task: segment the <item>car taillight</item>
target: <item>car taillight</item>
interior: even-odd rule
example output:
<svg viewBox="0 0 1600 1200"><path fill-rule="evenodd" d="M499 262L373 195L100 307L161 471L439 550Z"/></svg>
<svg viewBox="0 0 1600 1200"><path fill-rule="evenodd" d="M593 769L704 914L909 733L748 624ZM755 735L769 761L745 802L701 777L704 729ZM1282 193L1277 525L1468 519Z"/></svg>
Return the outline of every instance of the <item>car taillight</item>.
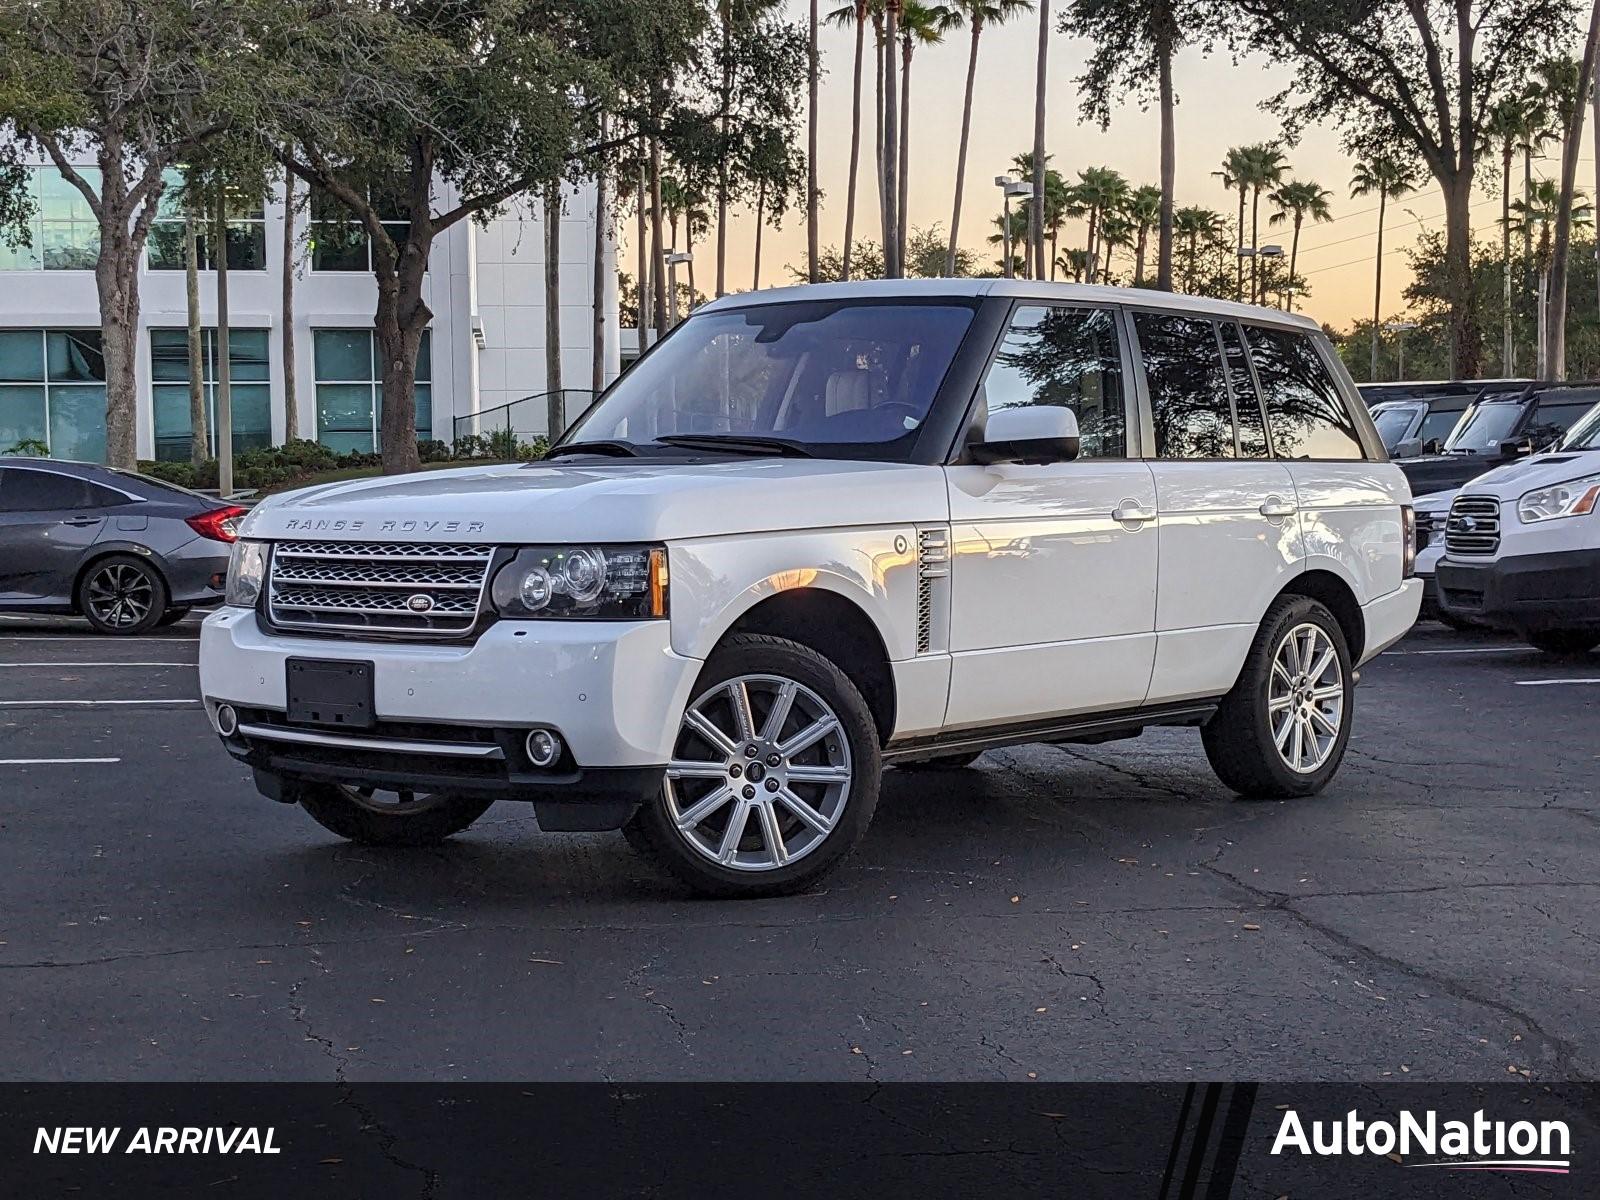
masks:
<svg viewBox="0 0 1600 1200"><path fill-rule="evenodd" d="M1403 540L1403 550L1402 577L1408 579L1413 577L1416 559L1419 548L1418 531L1415 511L1412 506L1402 505L1401 509Z"/></svg>
<svg viewBox="0 0 1600 1200"><path fill-rule="evenodd" d="M238 524L248 510L238 506L226 506L185 518L186 523L200 536L225 543L231 543L237 540Z"/></svg>

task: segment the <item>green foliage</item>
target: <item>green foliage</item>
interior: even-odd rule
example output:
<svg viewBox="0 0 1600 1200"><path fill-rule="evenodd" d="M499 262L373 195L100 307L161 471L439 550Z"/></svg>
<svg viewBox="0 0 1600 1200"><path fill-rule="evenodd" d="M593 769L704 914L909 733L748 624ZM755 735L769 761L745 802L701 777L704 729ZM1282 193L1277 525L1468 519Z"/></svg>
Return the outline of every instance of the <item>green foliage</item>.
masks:
<svg viewBox="0 0 1600 1200"><path fill-rule="evenodd" d="M1108 127L1112 105L1133 97L1144 109L1155 96L1158 82L1158 54L1163 42L1171 53L1193 42L1209 46L1213 27L1206 0L1070 0L1058 18L1057 28L1066 35L1091 40L1095 46L1077 80L1083 118Z"/></svg>
<svg viewBox="0 0 1600 1200"><path fill-rule="evenodd" d="M35 439L22 439L2 452L7 455L38 457L49 457L49 447L45 442Z"/></svg>
<svg viewBox="0 0 1600 1200"><path fill-rule="evenodd" d="M359 451L337 454L316 441L295 439L281 446L241 451L234 458L234 479L235 487L262 490L300 483L329 472L368 469L381 465L381 455ZM418 443L419 459L430 463L494 458L539 457L544 451L543 439L537 439L526 453L511 452L496 456L484 439L458 439L454 450L437 440ZM137 465L140 472L186 488L213 489L219 484L216 459L208 459L197 466L188 462L142 461Z"/></svg>

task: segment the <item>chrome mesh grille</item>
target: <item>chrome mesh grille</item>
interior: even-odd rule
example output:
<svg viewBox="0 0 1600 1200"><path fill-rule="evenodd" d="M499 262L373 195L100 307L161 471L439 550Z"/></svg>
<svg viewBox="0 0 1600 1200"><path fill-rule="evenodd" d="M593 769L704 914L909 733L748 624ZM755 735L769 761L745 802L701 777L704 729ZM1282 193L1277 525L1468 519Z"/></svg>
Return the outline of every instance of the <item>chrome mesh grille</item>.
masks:
<svg viewBox="0 0 1600 1200"><path fill-rule="evenodd" d="M1445 544L1447 553L1462 555L1489 555L1498 551L1500 540L1500 504L1495 498L1477 496L1458 496L1453 502L1445 527Z"/></svg>
<svg viewBox="0 0 1600 1200"><path fill-rule="evenodd" d="M949 575L949 531L945 529L922 529L918 535L917 651L917 653L929 653L932 643L933 580Z"/></svg>
<svg viewBox="0 0 1600 1200"><path fill-rule="evenodd" d="M481 544L293 541L274 546L268 592L268 614L274 626L335 632L391 632L417 635L460 636L472 631L477 619L495 547Z"/></svg>

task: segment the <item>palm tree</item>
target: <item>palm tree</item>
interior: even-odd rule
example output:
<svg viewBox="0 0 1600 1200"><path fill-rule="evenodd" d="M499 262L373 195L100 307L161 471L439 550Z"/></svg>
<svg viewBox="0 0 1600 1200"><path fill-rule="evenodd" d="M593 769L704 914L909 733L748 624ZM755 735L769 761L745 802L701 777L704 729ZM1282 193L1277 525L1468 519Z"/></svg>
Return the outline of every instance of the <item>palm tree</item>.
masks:
<svg viewBox="0 0 1600 1200"><path fill-rule="evenodd" d="M806 207L807 215L807 265L808 283L819 283L819 263L820 246L818 168L820 58L819 53L819 0L809 0L808 23L808 54L807 77L808 95Z"/></svg>
<svg viewBox="0 0 1600 1200"><path fill-rule="evenodd" d="M1525 99L1511 94L1502 98L1491 110L1483 126L1484 136L1489 143L1499 142L1502 162L1502 252L1503 318L1501 367L1503 376L1510 377L1514 372L1512 268L1510 251L1511 229L1511 173L1513 158L1526 124Z"/></svg>
<svg viewBox="0 0 1600 1200"><path fill-rule="evenodd" d="M1046 273L1044 237L1045 139L1047 66L1048 41L1050 25L1050 0L1038 0L1039 26L1035 79L1035 99L1033 153L1033 203L1030 210L1030 231L1031 251L1035 265L1032 276L1042 279Z"/></svg>
<svg viewBox="0 0 1600 1200"><path fill-rule="evenodd" d="M1239 189L1236 235L1237 260L1236 265L1236 300L1244 300L1243 272L1244 268L1244 222L1250 170L1250 147L1234 147L1227 151L1220 170L1212 173L1220 178L1226 190Z"/></svg>
<svg viewBox="0 0 1600 1200"><path fill-rule="evenodd" d="M1263 191L1280 183L1289 166L1276 143L1267 142L1247 147L1247 181L1252 193L1251 214L1251 245L1254 252L1251 256L1251 303L1260 303L1259 275L1259 202Z"/></svg>
<svg viewBox="0 0 1600 1200"><path fill-rule="evenodd" d="M1082 216L1082 209L1077 205L1074 194L1058 171L1049 167L1050 154L1045 156L1046 165L1044 191L1044 226L1049 244L1050 278L1054 279L1059 236L1067 218ZM1017 154L1012 161L1012 168L1022 178L1033 178L1033 154L1031 150ZM1032 262L1027 275L1032 275Z"/></svg>
<svg viewBox="0 0 1600 1200"><path fill-rule="evenodd" d="M1539 283L1537 295L1537 356L1535 374L1537 378L1547 378L1555 366L1547 360L1548 327L1552 318L1548 285L1552 254L1552 236L1561 211L1560 187L1552 179L1535 180L1529 198L1511 203L1511 225L1534 246L1534 263L1538 271ZM1593 207L1583 202L1584 192L1574 191L1570 220L1575 227L1583 227L1591 223Z"/></svg>
<svg viewBox="0 0 1600 1200"><path fill-rule="evenodd" d="M1292 311L1299 236L1304 221L1308 216L1315 222L1328 222L1333 220L1329 203L1334 193L1311 181L1292 180L1277 189L1268 196L1276 209L1269 218L1269 226L1292 220L1292 236L1288 270L1289 282L1287 308Z"/></svg>
<svg viewBox="0 0 1600 1200"><path fill-rule="evenodd" d="M854 26L855 30L852 95L852 116L851 143L846 200L841 279L848 279L850 275L851 251L853 243L861 133L862 74L865 32L869 10L868 0L853 1L829 13L825 20L830 24L841 26Z"/></svg>
<svg viewBox="0 0 1600 1200"><path fill-rule="evenodd" d="M1416 185L1412 165L1390 157L1374 156L1368 160L1356 163L1351 182L1352 198L1376 193L1379 199L1377 241L1375 257L1375 293L1370 355L1369 379L1375 381L1377 377L1381 312L1381 296L1384 216L1387 200L1411 190Z"/></svg>
<svg viewBox="0 0 1600 1200"><path fill-rule="evenodd" d="M900 19L901 52L902 60L898 171L899 175L896 203L899 244L896 256L903 270L909 222L907 208L909 192L909 130L911 103L911 68L915 48L919 45L934 45L942 42L945 33L959 26L962 19L958 11L942 4L929 4L916 0L905 0Z"/></svg>
<svg viewBox="0 0 1600 1200"><path fill-rule="evenodd" d="M1175 235L1184 240L1186 257L1184 288L1185 292L1192 292L1195 282L1200 238L1221 238L1225 232L1225 218L1219 212L1198 206L1189 206L1177 210L1174 214Z"/></svg>
<svg viewBox="0 0 1600 1200"><path fill-rule="evenodd" d="M1135 244L1136 229L1133 221L1128 217L1124 206L1119 206L1103 215L1101 226L1101 241L1105 248L1105 259L1101 276L1109 283L1113 280L1111 269L1115 250L1120 247L1131 247Z"/></svg>
<svg viewBox="0 0 1600 1200"><path fill-rule="evenodd" d="M1129 184L1119 173L1107 167L1085 168L1079 172L1079 182L1073 190L1075 203L1081 206L1088 216L1088 237L1086 249L1088 268L1087 283L1096 282L1101 234L1101 226L1106 217L1123 204L1129 192Z"/></svg>
<svg viewBox="0 0 1600 1200"><path fill-rule="evenodd" d="M946 261L946 275L953 275L955 271L960 214L962 202L969 141L974 89L980 39L985 28L991 25L1002 25L1014 15L1032 10L1032 0L955 0L951 6L957 12L957 20L965 20L970 33L970 45L958 155L949 243Z"/></svg>
<svg viewBox="0 0 1600 1200"><path fill-rule="evenodd" d="M884 0L883 109L884 138L881 198L885 214L884 239L885 274L887 278L900 278L903 274L899 256L900 236L897 220L899 191L898 114L895 49L899 33L899 21L907 0Z"/></svg>
<svg viewBox="0 0 1600 1200"><path fill-rule="evenodd" d="M1124 215L1131 223L1136 233L1134 286L1143 286L1145 263L1149 230L1160 221L1163 196L1162 188L1152 185L1142 185L1131 193L1124 209Z"/></svg>

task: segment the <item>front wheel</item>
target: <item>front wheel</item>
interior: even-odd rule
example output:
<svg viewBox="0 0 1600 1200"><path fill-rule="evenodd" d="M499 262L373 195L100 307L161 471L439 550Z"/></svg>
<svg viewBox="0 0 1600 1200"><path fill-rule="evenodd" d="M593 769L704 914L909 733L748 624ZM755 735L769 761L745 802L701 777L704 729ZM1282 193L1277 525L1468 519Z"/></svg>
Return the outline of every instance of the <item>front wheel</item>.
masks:
<svg viewBox="0 0 1600 1200"><path fill-rule="evenodd" d="M1348 741L1353 700L1353 670L1343 632L1328 608L1307 597L1285 596L1276 601L1266 614L1236 684L1202 730L1202 740L1211 765L1222 782L1237 793L1254 798L1307 797L1320 791L1336 772Z"/></svg>
<svg viewBox="0 0 1600 1200"><path fill-rule="evenodd" d="M857 688L833 662L806 646L780 637L737 634L709 658L682 719L661 794L641 807L624 831L631 845L699 894L722 897L776 896L800 892L836 866L865 833L877 801L882 765L875 721Z"/></svg>
<svg viewBox="0 0 1600 1200"><path fill-rule="evenodd" d="M433 845L469 827L493 802L441 793L389 792L343 784L305 783L299 793L300 804L319 825L345 839L364 845L406 847Z"/></svg>
<svg viewBox="0 0 1600 1200"><path fill-rule="evenodd" d="M1570 630L1548 630L1526 633L1525 640L1533 647L1546 653L1561 656L1573 656L1585 654L1600 643L1600 634L1592 630Z"/></svg>

